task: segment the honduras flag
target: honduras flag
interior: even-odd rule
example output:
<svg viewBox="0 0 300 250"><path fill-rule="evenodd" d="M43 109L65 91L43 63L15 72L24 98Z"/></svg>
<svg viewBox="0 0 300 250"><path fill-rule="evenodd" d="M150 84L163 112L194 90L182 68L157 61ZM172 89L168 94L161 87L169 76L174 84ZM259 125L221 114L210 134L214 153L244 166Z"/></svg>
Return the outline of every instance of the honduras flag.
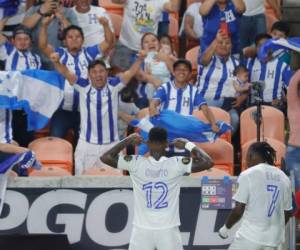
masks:
<svg viewBox="0 0 300 250"><path fill-rule="evenodd" d="M21 1L19 0L0 0L0 19L7 17L9 17L14 15L18 12L18 8L20 4Z"/></svg>
<svg viewBox="0 0 300 250"><path fill-rule="evenodd" d="M27 170L30 166L37 169L41 169L41 165L36 159L35 154L31 151L27 151L23 153L13 154L4 154L4 159L1 159L0 164L0 215L2 214L1 213L4 201L5 193L7 185L7 172L13 168L20 176L26 176L27 174Z"/></svg>
<svg viewBox="0 0 300 250"><path fill-rule="evenodd" d="M300 37L293 37L295 38L290 38L286 39L282 38L278 39L270 39L265 42L261 47L258 53L258 59L262 61L266 61L270 55L273 57L277 57L283 53L287 52L289 50L293 50L297 52L300 52Z"/></svg>
<svg viewBox="0 0 300 250"><path fill-rule="evenodd" d="M0 72L0 108L13 110L20 109L24 109L28 116L28 130L37 130L41 129L47 125L48 121L59 106L63 98L64 79L61 75L54 71L34 70L26 70L24 71L4 71Z"/></svg>
<svg viewBox="0 0 300 250"><path fill-rule="evenodd" d="M161 127L166 129L168 133L168 141L171 142L177 138L184 138L189 140L189 141L202 143L207 142L211 142L215 140L223 134L232 129L230 125L222 121L217 121L217 124L220 129L218 133L214 133L211 128L211 125L203 122L197 118L191 115L187 116L182 115L176 112L168 110L162 110L159 115L150 118L146 117L140 120L133 120L131 123L132 126L137 127L141 129L141 135L145 141L148 139L148 133L152 127ZM139 149L139 154L145 154L148 150L146 145L142 145Z"/></svg>

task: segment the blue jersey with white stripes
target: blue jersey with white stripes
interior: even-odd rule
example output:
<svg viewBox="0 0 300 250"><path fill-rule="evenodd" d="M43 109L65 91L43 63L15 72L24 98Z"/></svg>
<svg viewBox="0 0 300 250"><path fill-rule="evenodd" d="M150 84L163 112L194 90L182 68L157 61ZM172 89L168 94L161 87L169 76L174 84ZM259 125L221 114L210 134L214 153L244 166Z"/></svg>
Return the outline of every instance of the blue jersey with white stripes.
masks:
<svg viewBox="0 0 300 250"><path fill-rule="evenodd" d="M5 70L17 70L36 69L40 69L41 67L41 61L40 56L28 50L26 51L20 51L15 48L15 46L8 42L6 42L0 46L0 59L5 61Z"/></svg>
<svg viewBox="0 0 300 250"><path fill-rule="evenodd" d="M89 63L96 59L96 58L101 56L102 54L100 50L99 45L95 45L90 47L83 47L76 55L72 55L67 49L59 46L56 50L60 57L60 62L65 65L70 71L74 73L79 77L88 78L88 70L87 70ZM70 111L77 111L79 103L79 92L75 91L73 86L66 80L64 92L64 97L62 105L61 104L62 109Z"/></svg>
<svg viewBox="0 0 300 250"><path fill-rule="evenodd" d="M290 79L292 76L292 71L289 65L282 61L276 58L266 63L262 62L257 58L252 58L247 60L246 65L249 71L249 76L250 82L262 81L265 82L265 88L262 94L263 100L265 102L271 102L276 99L280 99L282 95L282 91L283 87L288 86Z"/></svg>
<svg viewBox="0 0 300 250"><path fill-rule="evenodd" d="M198 108L206 103L205 99L200 96L198 91L196 87L191 84L187 84L185 88L177 88L173 80L163 84L155 91L153 99L159 99L161 104L161 109L166 109L174 111L183 115L191 115L194 109L198 109Z"/></svg>
<svg viewBox="0 0 300 250"><path fill-rule="evenodd" d="M227 61L217 56L213 56L209 65L205 66L201 65L199 66L197 84L201 96L208 100L218 100L225 97L235 97L235 91L232 84L233 77L233 72L235 67L239 65L239 61L234 57L230 56Z"/></svg>
<svg viewBox="0 0 300 250"><path fill-rule="evenodd" d="M118 96L120 91L124 86L120 78L115 77L113 78L108 78L107 84L101 89L94 88L87 79L79 78L74 86L80 95L80 109L81 123L80 138L90 143L102 145L103 144L107 144L118 140L117 114L118 112Z"/></svg>
<svg viewBox="0 0 300 250"><path fill-rule="evenodd" d="M11 143L12 141L12 113L10 110L4 109L0 109L0 143Z"/></svg>

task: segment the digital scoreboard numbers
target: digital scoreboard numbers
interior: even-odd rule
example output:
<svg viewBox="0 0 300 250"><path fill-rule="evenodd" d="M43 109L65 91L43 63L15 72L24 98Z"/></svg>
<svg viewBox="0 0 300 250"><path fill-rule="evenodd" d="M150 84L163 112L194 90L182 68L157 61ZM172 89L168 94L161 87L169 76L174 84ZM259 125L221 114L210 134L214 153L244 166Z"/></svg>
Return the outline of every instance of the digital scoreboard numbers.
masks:
<svg viewBox="0 0 300 250"><path fill-rule="evenodd" d="M207 177L203 177L201 181L201 208L206 209L232 209L234 206L234 200L233 202L232 197L237 189L237 185L235 180L232 180L227 176L222 179L210 179Z"/></svg>

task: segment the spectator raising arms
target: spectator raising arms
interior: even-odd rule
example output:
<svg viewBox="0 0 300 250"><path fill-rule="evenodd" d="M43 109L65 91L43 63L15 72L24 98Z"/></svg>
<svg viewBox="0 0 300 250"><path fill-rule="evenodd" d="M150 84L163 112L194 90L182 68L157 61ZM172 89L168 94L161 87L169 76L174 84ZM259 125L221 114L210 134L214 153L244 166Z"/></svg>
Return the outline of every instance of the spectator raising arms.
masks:
<svg viewBox="0 0 300 250"><path fill-rule="evenodd" d="M39 45L44 54L49 57L54 51L58 53L60 57L60 62L65 65L71 72L75 73L78 77L87 78L87 68L90 62L98 57L102 56L107 53L113 40L113 35L109 27L107 18L102 17L98 18L99 25L103 26L105 36L105 40L93 46L87 47L83 47L84 38L82 29L80 27L72 25L66 28L63 33L63 40L66 48L60 47L54 48L48 43L47 36L47 29L49 25L53 20L54 16L46 17L42 20L42 25L40 30ZM75 133L75 145L78 138L79 120L80 120L78 111L79 95L77 91L75 91L73 86L66 82L64 92L64 100L61 108L55 112L51 120L50 135L62 138L65 137L69 128L73 128Z"/></svg>
<svg viewBox="0 0 300 250"><path fill-rule="evenodd" d="M201 42L201 51L204 52L207 47L212 43L216 36L219 30L223 30L223 33L229 33L231 37L232 41L232 53L236 54L240 52L239 43L239 39L238 20L241 16L245 10L245 5L243 0L205 0L200 7L200 13L203 19L204 26L204 30L203 35Z"/></svg>
<svg viewBox="0 0 300 250"><path fill-rule="evenodd" d="M96 60L90 63L88 67L88 78L86 79L76 75L64 65L60 63L59 53L52 53L51 57L56 69L70 82L79 93L80 97L80 115L81 121L80 138L75 153L75 174L79 175L87 168L98 166L99 167L104 165L100 161L99 156L114 145L118 140L117 115L118 117L118 97L120 91L138 71L143 60L146 55L141 51L136 62L132 65L130 69L116 77L112 78L108 78L108 71L104 62L100 60Z"/></svg>
<svg viewBox="0 0 300 250"><path fill-rule="evenodd" d="M119 68L123 70L128 69L132 63L132 58L137 52L140 48L140 42L143 35L148 32L152 33L157 34L158 24L163 11L167 11L170 12L174 11L178 11L180 0L163 0L159 1L155 0L113 0L112 3L124 4L124 13L122 26L118 43L116 45L114 53L112 59L112 66Z"/></svg>

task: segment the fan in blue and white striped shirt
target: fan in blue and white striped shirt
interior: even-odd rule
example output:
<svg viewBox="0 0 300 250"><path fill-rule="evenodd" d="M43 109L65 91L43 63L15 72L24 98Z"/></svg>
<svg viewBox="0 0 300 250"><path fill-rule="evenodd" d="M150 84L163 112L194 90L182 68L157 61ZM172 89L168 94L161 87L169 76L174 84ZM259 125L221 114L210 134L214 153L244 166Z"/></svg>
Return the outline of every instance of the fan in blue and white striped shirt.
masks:
<svg viewBox="0 0 300 250"><path fill-rule="evenodd" d="M100 60L96 60L89 64L88 69L88 79L81 78L67 69L67 67L59 62L59 56L57 53L53 53L51 57L56 69L79 91L80 97L80 105L81 122L80 139L77 146L75 154L75 174L81 174L86 168L104 165L100 162L99 155L108 149L118 141L117 114L118 116L118 95L120 91L138 71L145 56L142 52L136 62L132 65L130 69L123 73L119 77L109 78L105 63Z"/></svg>

